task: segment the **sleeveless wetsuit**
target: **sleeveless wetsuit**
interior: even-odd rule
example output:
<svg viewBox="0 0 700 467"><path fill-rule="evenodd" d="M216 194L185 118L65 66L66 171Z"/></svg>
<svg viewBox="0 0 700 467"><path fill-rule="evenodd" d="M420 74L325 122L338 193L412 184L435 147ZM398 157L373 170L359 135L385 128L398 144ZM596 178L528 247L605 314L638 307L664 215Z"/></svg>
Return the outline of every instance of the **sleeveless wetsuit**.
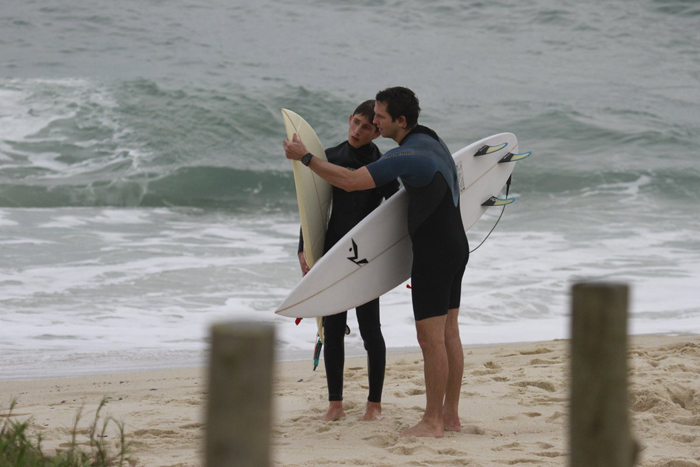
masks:
<svg viewBox="0 0 700 467"><path fill-rule="evenodd" d="M446 145L431 129L418 125L401 142L399 147L387 152L379 161L366 166L378 187L400 177L409 196L408 219L409 235L412 241L413 260L411 277L412 285L412 299L415 319L419 320L447 314L449 309L460 308L461 282L469 256L468 242L463 228L459 206L459 191L454 161Z"/></svg>
<svg viewBox="0 0 700 467"><path fill-rule="evenodd" d="M325 238L324 253L330 250L340 239L379 205L383 198L388 198L398 190L399 184L395 179L392 183L370 190L349 192L333 186L332 210ZM386 360L386 348L380 325L379 302L378 298L356 308L357 318L360 332L368 358L369 390L368 401L373 402L381 402ZM344 341L347 318L347 312L324 317L324 362L326 371L329 395L329 401L343 401ZM334 164L354 170L376 161L382 156L380 150L372 143L356 149L351 146L347 141L337 146L326 150L328 161ZM300 236L299 252L303 251L303 241Z"/></svg>

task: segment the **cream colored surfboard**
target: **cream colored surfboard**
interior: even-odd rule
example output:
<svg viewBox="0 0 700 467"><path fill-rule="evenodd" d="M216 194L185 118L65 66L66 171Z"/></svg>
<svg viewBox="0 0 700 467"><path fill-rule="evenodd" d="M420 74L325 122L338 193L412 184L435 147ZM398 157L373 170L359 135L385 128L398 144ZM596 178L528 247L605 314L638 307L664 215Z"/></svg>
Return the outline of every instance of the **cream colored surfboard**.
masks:
<svg viewBox="0 0 700 467"><path fill-rule="evenodd" d="M295 184L300 216L305 258L308 266L312 268L317 261L323 256L324 245L332 198L332 186L298 161L292 161ZM306 147L308 151L316 157L327 160L323 146L313 129L301 116L288 109L281 109L288 140L292 140L294 134L297 134ZM322 318L318 317L317 322L319 337L324 341L322 329Z"/></svg>

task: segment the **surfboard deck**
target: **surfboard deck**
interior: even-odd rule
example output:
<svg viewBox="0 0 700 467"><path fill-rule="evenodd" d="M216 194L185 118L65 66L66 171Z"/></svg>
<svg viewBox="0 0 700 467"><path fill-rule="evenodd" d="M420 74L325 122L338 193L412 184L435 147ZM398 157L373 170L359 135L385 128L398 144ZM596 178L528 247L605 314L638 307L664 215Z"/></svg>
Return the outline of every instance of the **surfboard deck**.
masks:
<svg viewBox="0 0 700 467"><path fill-rule="evenodd" d="M311 269L323 255L324 245L332 198L332 186L298 161L292 161L295 184L300 216L301 228L304 245L304 255L308 265ZM297 134L309 152L320 159L327 160L323 146L312 127L299 115L289 109L281 109L283 119L288 140L292 140L294 134ZM317 317L317 336L324 342L322 318Z"/></svg>
<svg viewBox="0 0 700 467"><path fill-rule="evenodd" d="M332 199L332 186L298 161L292 161L292 165L299 209L305 257L308 265L312 267L323 255L325 237ZM299 115L288 109L281 109L288 140L292 140L293 135L297 134L309 152L320 159L327 160L323 146L312 127Z"/></svg>
<svg viewBox="0 0 700 467"><path fill-rule="evenodd" d="M408 235L407 220L408 196L405 189L401 189L358 224L318 261L316 265L294 288L276 311L279 315L294 317L308 317L332 315L358 306L380 296L410 278L412 258L411 242ZM513 171L516 162L499 163L508 153L517 154L518 146L517 138L511 133L500 133L473 143L453 154L457 168L460 191L460 207L464 231L469 230L489 207L481 205L493 197L497 197Z"/></svg>

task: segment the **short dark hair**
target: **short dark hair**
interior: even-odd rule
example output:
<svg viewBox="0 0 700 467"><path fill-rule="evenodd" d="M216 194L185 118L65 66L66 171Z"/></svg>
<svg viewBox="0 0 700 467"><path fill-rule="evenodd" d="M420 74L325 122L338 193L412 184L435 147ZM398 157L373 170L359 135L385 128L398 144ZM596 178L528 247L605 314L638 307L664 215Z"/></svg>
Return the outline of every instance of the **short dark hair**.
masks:
<svg viewBox="0 0 700 467"><path fill-rule="evenodd" d="M417 123L419 115L421 110L419 105L419 101L414 92L407 88L403 87L391 87L377 93L375 100L387 104L387 111L394 121L398 119L402 116L406 117L407 129L413 128Z"/></svg>
<svg viewBox="0 0 700 467"><path fill-rule="evenodd" d="M373 121L375 116L374 108L375 100L367 100L359 105L355 110L353 115L361 115L367 117L370 123L374 125Z"/></svg>

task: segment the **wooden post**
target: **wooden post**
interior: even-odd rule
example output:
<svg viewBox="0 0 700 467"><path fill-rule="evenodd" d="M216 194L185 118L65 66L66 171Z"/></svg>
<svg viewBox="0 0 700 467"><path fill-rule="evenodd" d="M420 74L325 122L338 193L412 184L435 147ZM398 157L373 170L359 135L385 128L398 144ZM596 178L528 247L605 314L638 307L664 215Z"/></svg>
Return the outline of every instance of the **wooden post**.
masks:
<svg viewBox="0 0 700 467"><path fill-rule="evenodd" d="M627 351L628 285L619 283L577 283L572 289L571 387L570 408L570 467L631 467L636 461L637 446L630 433L627 382Z"/></svg>
<svg viewBox="0 0 700 467"><path fill-rule="evenodd" d="M272 418L271 402L274 349L274 327L270 324L243 322L229 322L213 325L211 333L211 346L205 451L207 467L268 467L270 463L270 433Z"/></svg>

